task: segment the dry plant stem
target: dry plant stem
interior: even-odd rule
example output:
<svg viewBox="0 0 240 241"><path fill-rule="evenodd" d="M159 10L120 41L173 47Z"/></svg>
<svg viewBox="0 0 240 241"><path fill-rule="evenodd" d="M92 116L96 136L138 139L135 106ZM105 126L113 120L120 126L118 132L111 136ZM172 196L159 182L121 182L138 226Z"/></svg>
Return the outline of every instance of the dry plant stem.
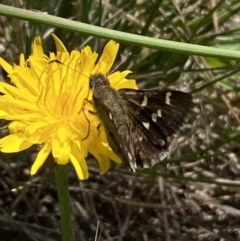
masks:
<svg viewBox="0 0 240 241"><path fill-rule="evenodd" d="M238 116L235 112L232 106L226 97L221 91L219 87L215 84L213 85L217 92L220 96L223 101L239 124L240 124L240 120ZM206 66L204 58L200 57L195 57L194 55L194 59L200 68L203 64L205 68L207 68L207 64ZM209 80L213 81L214 78L209 71L204 71L205 75L207 76Z"/></svg>
<svg viewBox="0 0 240 241"><path fill-rule="evenodd" d="M72 230L71 213L70 200L69 196L68 187L67 165L56 165L55 170L55 179L57 187L59 203L60 209L61 221L62 241L74 241L73 228Z"/></svg>
<svg viewBox="0 0 240 241"><path fill-rule="evenodd" d="M164 192L164 179L161 177L158 178L158 183L160 195L161 204L164 205L166 205L166 202ZM169 226L168 218L167 216L167 212L165 209L163 212L164 227L165 235L165 239L166 241L170 241Z"/></svg>

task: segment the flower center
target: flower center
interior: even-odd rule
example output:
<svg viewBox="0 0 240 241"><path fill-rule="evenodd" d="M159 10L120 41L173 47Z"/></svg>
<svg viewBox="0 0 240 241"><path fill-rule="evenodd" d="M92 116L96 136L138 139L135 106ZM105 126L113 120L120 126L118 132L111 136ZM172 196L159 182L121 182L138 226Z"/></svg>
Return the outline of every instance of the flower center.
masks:
<svg viewBox="0 0 240 241"><path fill-rule="evenodd" d="M73 112L73 108L74 102L71 94L67 92L63 92L62 94L61 92L56 101L56 107L55 112L57 116L62 117L71 117L71 116Z"/></svg>

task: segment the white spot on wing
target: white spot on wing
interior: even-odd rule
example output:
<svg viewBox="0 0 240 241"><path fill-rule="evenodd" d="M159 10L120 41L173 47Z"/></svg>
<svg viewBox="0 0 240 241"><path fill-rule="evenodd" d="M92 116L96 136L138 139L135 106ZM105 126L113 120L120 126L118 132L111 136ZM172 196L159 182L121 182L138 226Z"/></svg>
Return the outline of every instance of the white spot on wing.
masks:
<svg viewBox="0 0 240 241"><path fill-rule="evenodd" d="M162 139L160 144L163 148L166 144L164 140L163 140Z"/></svg>
<svg viewBox="0 0 240 241"><path fill-rule="evenodd" d="M162 111L159 109L157 112L158 117L162 117Z"/></svg>
<svg viewBox="0 0 240 241"><path fill-rule="evenodd" d="M129 161L132 161L132 156L130 152L126 153L128 154Z"/></svg>
<svg viewBox="0 0 240 241"><path fill-rule="evenodd" d="M142 123L147 130L148 130L150 126L149 122L142 122Z"/></svg>
<svg viewBox="0 0 240 241"><path fill-rule="evenodd" d="M143 107L147 105L148 99L146 95L144 95L144 98L141 104L142 107L143 105Z"/></svg>
<svg viewBox="0 0 240 241"><path fill-rule="evenodd" d="M157 158L155 158L151 159L151 166L152 166L158 163L164 159L169 155L169 152L165 151L161 152L160 152Z"/></svg>
<svg viewBox="0 0 240 241"><path fill-rule="evenodd" d="M157 114L156 113L152 113L152 120L155 122L157 122Z"/></svg>
<svg viewBox="0 0 240 241"><path fill-rule="evenodd" d="M142 136L139 136L139 140L140 142L144 139L143 138Z"/></svg>
<svg viewBox="0 0 240 241"><path fill-rule="evenodd" d="M166 95L166 104L169 105L170 105L170 96L173 94L171 92L167 92Z"/></svg>
<svg viewBox="0 0 240 241"><path fill-rule="evenodd" d="M159 159L162 160L166 158L169 154L170 153L166 151L159 154Z"/></svg>
<svg viewBox="0 0 240 241"><path fill-rule="evenodd" d="M112 115L109 111L109 117L112 121L113 117L112 119Z"/></svg>
<svg viewBox="0 0 240 241"><path fill-rule="evenodd" d="M133 172L135 172L135 170L137 167L136 162L133 158L130 152L127 153L128 157L129 161L128 159L130 167Z"/></svg>

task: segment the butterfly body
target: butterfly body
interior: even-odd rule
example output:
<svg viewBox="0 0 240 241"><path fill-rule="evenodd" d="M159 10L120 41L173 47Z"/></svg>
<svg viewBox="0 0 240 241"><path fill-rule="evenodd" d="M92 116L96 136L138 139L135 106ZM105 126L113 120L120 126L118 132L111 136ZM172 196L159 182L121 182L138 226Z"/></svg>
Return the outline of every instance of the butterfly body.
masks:
<svg viewBox="0 0 240 241"><path fill-rule="evenodd" d="M126 103L119 92L111 87L109 81L104 75L99 74L91 76L90 81L90 86L93 91L93 103L100 119L105 128L106 133L109 144L112 149L119 157L130 165L131 169L133 169L135 161L134 159L135 151L131 134L129 126L129 118Z"/></svg>
<svg viewBox="0 0 240 241"><path fill-rule="evenodd" d="M190 94L178 91L141 90L125 89L116 90L111 87L109 81L105 75L101 74L95 74L90 77L90 87L93 92L93 104L101 121L104 126L109 144L113 151L130 167L132 171L139 167L150 167L164 159L168 154L169 141L173 138L174 133L180 128L184 121L192 106L192 98Z"/></svg>

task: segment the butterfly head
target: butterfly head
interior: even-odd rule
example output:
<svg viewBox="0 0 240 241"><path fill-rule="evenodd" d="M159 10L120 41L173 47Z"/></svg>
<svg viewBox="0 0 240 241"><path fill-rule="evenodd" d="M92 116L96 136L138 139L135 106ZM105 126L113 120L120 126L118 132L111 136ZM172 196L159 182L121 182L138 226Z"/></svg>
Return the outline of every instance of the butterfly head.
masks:
<svg viewBox="0 0 240 241"><path fill-rule="evenodd" d="M99 74L92 75L90 76L90 80L89 84L90 88L94 90L100 87L109 86L110 86L110 85L109 81L105 75L99 73Z"/></svg>

